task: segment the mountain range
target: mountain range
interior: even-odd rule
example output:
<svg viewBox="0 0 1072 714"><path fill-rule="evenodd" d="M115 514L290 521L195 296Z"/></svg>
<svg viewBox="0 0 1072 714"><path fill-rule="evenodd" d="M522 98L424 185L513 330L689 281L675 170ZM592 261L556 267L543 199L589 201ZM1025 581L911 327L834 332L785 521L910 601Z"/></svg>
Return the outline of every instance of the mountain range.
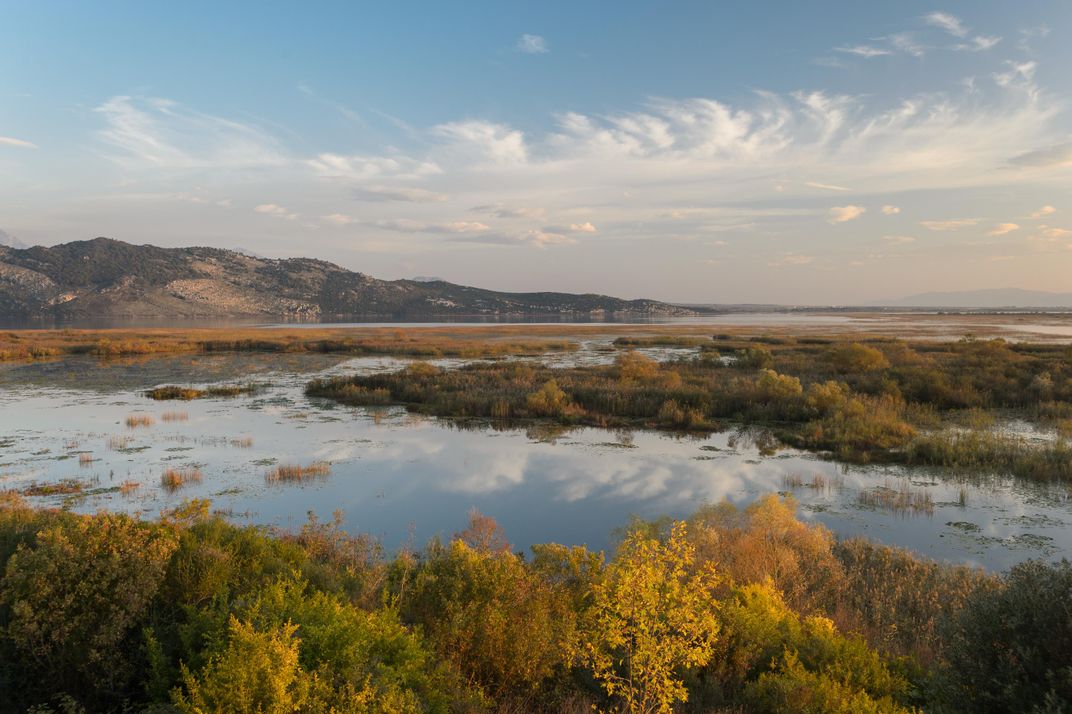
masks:
<svg viewBox="0 0 1072 714"><path fill-rule="evenodd" d="M42 247L18 248L0 245L0 315L25 318L183 318L261 316L311 320L342 317L413 318L464 316L688 316L701 311L652 300L626 300L602 295L549 292L506 293L452 284L441 280L382 280L323 261L305 258L269 259L243 252L204 247L168 248L133 244L105 238Z"/></svg>

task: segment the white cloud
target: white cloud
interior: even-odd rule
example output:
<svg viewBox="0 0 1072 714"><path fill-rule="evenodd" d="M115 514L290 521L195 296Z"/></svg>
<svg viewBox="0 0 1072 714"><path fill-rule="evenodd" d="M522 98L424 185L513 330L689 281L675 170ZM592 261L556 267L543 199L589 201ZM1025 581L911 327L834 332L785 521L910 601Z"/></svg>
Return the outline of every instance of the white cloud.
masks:
<svg viewBox="0 0 1072 714"><path fill-rule="evenodd" d="M501 232L493 232L457 235L450 237L451 241L457 242L513 246L530 246L542 249L556 245L568 245L577 243L575 238L559 233L547 230L533 229L517 233Z"/></svg>
<svg viewBox="0 0 1072 714"><path fill-rule="evenodd" d="M253 125L190 110L169 99L145 99L116 95L94 110L105 118L107 126L96 135L111 151L108 158L129 168L190 170L195 169L223 170L281 166L289 162L278 143L272 136Z"/></svg>
<svg viewBox="0 0 1072 714"><path fill-rule="evenodd" d="M926 23L943 30L948 33L956 37L964 37L968 34L969 30L959 18L944 12L936 11L928 14L923 18Z"/></svg>
<svg viewBox="0 0 1072 714"><path fill-rule="evenodd" d="M1056 240L1066 238L1072 236L1072 230L1054 227L1040 226L1040 233L1047 238Z"/></svg>
<svg viewBox="0 0 1072 714"><path fill-rule="evenodd" d="M521 164L526 162L528 154L523 133L501 124L483 121L473 120L440 124L433 129L433 133L450 141L452 147L464 154L474 154L477 158L489 161L494 164Z"/></svg>
<svg viewBox="0 0 1072 714"><path fill-rule="evenodd" d="M895 244L909 244L915 242L916 238L911 236L897 235L888 235L882 237L882 240Z"/></svg>
<svg viewBox="0 0 1072 714"><path fill-rule="evenodd" d="M37 145L31 142L7 136L0 136L0 145L16 147L16 148L37 149Z"/></svg>
<svg viewBox="0 0 1072 714"><path fill-rule="evenodd" d="M889 216L892 215L898 215L901 211L901 207L894 205L886 204L881 207L881 212L885 215Z"/></svg>
<svg viewBox="0 0 1072 714"><path fill-rule="evenodd" d="M268 215L274 217L289 220L295 220L300 217L299 213L293 212L277 204L270 203L257 205L254 209L255 212Z"/></svg>
<svg viewBox="0 0 1072 714"><path fill-rule="evenodd" d="M954 219L950 220L933 220L921 221L919 224L931 231L952 231L967 227L973 226L978 224L978 219Z"/></svg>
<svg viewBox="0 0 1072 714"><path fill-rule="evenodd" d="M549 49L545 38L539 35L529 34L522 34L519 38L516 44L516 49L520 52L527 54L543 54L548 53Z"/></svg>
<svg viewBox="0 0 1072 714"><path fill-rule="evenodd" d="M844 192L850 191L851 189L844 187L830 184L826 184L815 182L805 182L805 185L814 188L833 191Z"/></svg>
<svg viewBox="0 0 1072 714"><path fill-rule="evenodd" d="M348 225L355 222L355 219L349 215L337 213L327 215L323 216L323 220L326 222L341 226Z"/></svg>
<svg viewBox="0 0 1072 714"><path fill-rule="evenodd" d="M440 223L430 223L407 219L393 219L389 220L374 221L371 225L384 229L408 233L470 234L487 232L491 228L487 225L479 222L455 221Z"/></svg>
<svg viewBox="0 0 1072 714"><path fill-rule="evenodd" d="M851 54L862 57L869 58L891 55L892 53L890 50L868 45L854 45L856 46L836 47L834 51Z"/></svg>
<svg viewBox="0 0 1072 714"><path fill-rule="evenodd" d="M323 176L360 180L369 180L389 178L407 180L418 179L442 173L442 169L434 161L424 161L404 156L370 156L354 155L348 156L329 153L323 153L306 162L314 171Z"/></svg>
<svg viewBox="0 0 1072 714"><path fill-rule="evenodd" d="M586 222L582 223L571 223L568 228L571 232L586 233L597 233L597 228L590 222Z"/></svg>
<svg viewBox="0 0 1072 714"><path fill-rule="evenodd" d="M828 210L828 222L832 224L843 223L857 219L867 211L865 207L854 205L845 205L847 206L833 207Z"/></svg>
<svg viewBox="0 0 1072 714"><path fill-rule="evenodd" d="M917 42L914 35L908 32L902 32L890 35L886 38L891 45L899 51L914 57L923 57L926 52L926 48Z"/></svg>
<svg viewBox="0 0 1072 714"><path fill-rule="evenodd" d="M991 230L987 231L986 235L991 236L1001 236L1019 230L1020 226L1014 223L1001 223L995 225Z"/></svg>
<svg viewBox="0 0 1072 714"><path fill-rule="evenodd" d="M969 43L956 45L953 49L971 51L984 51L989 50L996 46L1003 38L999 36L974 36Z"/></svg>
<svg viewBox="0 0 1072 714"><path fill-rule="evenodd" d="M1057 209L1051 205L1046 205L1031 214L1030 214L1029 218L1034 219L1038 219L1042 218L1046 216L1052 215L1057 212Z"/></svg>

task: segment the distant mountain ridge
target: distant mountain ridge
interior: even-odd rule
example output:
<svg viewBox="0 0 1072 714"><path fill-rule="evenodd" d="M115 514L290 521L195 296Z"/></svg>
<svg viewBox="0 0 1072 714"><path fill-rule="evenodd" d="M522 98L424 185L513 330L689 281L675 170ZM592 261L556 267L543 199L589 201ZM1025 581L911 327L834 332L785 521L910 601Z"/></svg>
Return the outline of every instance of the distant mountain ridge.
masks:
<svg viewBox="0 0 1072 714"><path fill-rule="evenodd" d="M1072 293L1062 293L1011 288L966 291L932 292L918 294L895 300L876 303L882 305L906 307L988 308L1072 308Z"/></svg>
<svg viewBox="0 0 1072 714"><path fill-rule="evenodd" d="M0 315L27 318L136 317L169 318L261 316L314 319L349 316L405 318L464 316L553 316L566 315L689 316L701 311L652 300L627 300L601 295L548 292L506 293L440 282L384 281L324 261L306 258L269 259L234 251L206 247L168 248L132 244L103 237L47 247L38 246L22 249L0 246Z"/></svg>

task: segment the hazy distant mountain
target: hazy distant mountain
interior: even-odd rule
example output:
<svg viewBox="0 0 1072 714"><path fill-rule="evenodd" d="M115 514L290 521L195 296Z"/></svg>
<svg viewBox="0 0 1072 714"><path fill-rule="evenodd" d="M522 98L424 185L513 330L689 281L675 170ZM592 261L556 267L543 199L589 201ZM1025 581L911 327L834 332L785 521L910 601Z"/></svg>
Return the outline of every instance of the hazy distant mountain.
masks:
<svg viewBox="0 0 1072 714"><path fill-rule="evenodd" d="M1010 288L967 291L947 292L931 292L914 295L898 300L879 303L885 305L911 307L989 308L1072 308L1072 293L1060 293Z"/></svg>
<svg viewBox="0 0 1072 714"><path fill-rule="evenodd" d="M447 282L442 278L434 276L415 276L409 279L415 282L425 283L440 282Z"/></svg>
<svg viewBox="0 0 1072 714"><path fill-rule="evenodd" d="M139 246L104 238L52 246L21 249L0 246L0 315L31 317L180 317L269 316L317 318L342 316L395 317L604 315L675 316L698 314L695 310L649 300L625 300L601 295L554 293L503 293L441 282L425 283L410 280L384 281L315 259L266 259L233 251L199 247L166 249L147 245Z"/></svg>

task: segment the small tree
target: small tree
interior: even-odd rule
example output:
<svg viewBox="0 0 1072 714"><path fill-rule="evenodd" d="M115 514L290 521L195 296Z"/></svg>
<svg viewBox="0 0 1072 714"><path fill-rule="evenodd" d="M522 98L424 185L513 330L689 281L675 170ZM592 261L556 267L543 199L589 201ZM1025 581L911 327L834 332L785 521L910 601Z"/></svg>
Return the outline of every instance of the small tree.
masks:
<svg viewBox="0 0 1072 714"><path fill-rule="evenodd" d="M670 712L675 702L688 700L680 669L704 666L710 660L719 628L713 591L718 580L711 566L694 569L694 547L687 541L686 524L676 523L666 543L635 531L625 540L602 581L593 586L590 620L578 654L580 661L589 667L608 695L617 700L623 710L631 712Z"/></svg>
<svg viewBox="0 0 1072 714"><path fill-rule="evenodd" d="M474 507L469 512L469 526L461 532L455 534L454 538L462 541L475 551L482 553L507 553L511 551L511 545L502 528L493 517L485 515Z"/></svg>

